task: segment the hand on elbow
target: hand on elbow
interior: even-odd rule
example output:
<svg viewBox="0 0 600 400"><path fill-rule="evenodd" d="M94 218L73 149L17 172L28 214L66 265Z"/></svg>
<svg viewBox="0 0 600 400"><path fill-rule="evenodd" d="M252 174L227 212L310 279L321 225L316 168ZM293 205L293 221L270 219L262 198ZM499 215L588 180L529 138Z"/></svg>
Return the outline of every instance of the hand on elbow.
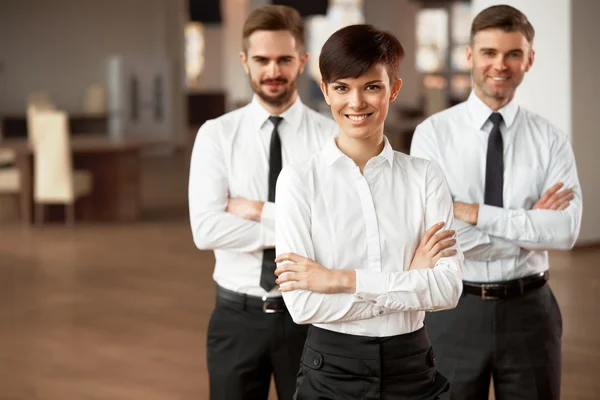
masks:
<svg viewBox="0 0 600 400"><path fill-rule="evenodd" d="M276 283L280 285L280 291L287 292L297 290L305 290L318 293L330 294L339 293L354 293L356 285L356 275L355 271L338 270L331 270L323 266L308 258L300 256L294 253L287 253L279 256L275 261L279 263L286 261L290 262L278 267L275 272L277 278Z"/></svg>
<svg viewBox="0 0 600 400"><path fill-rule="evenodd" d="M233 214L237 216L245 219L259 222L261 218L262 210L265 202L251 200L240 198L229 198L227 203L226 212Z"/></svg>
<svg viewBox="0 0 600 400"><path fill-rule="evenodd" d="M533 205L532 209L556 210L560 211L566 209L570 205L570 201L574 199L574 191L571 189L566 189L559 191L564 185L561 181L547 190L537 202Z"/></svg>
<svg viewBox="0 0 600 400"><path fill-rule="evenodd" d="M453 249L448 249L456 244L456 240L451 238L456 232L452 230L446 230L439 232L445 224L441 222L434 225L426 231L416 251L410 266L408 270L425 269L433 268L440 258L452 256L457 254L457 250Z"/></svg>

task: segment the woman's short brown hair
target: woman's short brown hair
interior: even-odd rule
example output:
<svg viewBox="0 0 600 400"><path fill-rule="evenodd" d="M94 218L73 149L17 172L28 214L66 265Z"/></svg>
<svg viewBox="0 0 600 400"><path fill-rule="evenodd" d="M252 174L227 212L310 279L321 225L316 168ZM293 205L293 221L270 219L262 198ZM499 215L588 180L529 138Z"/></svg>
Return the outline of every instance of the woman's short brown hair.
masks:
<svg viewBox="0 0 600 400"><path fill-rule="evenodd" d="M521 32L530 44L533 42L535 32L533 27L527 18L522 12L515 8L507 5L495 5L487 8L480 12L474 19L471 28L471 33L470 38L472 43L475 36L478 32L488 29L499 29L505 32Z"/></svg>
<svg viewBox="0 0 600 400"><path fill-rule="evenodd" d="M279 5L266 5L252 11L246 20L243 29L243 49L245 53L248 48L248 39L250 35L256 31L272 31L285 30L290 32L296 40L296 45L299 50L304 48L304 23L298 11L290 7Z"/></svg>
<svg viewBox="0 0 600 400"><path fill-rule="evenodd" d="M398 39L388 32L380 30L371 25L362 24L345 27L335 32L324 44L319 58L319 66L323 82L329 83L342 78L357 78L367 72L373 65L380 63L385 66L391 82L399 78L399 66L404 54L403 48Z"/></svg>

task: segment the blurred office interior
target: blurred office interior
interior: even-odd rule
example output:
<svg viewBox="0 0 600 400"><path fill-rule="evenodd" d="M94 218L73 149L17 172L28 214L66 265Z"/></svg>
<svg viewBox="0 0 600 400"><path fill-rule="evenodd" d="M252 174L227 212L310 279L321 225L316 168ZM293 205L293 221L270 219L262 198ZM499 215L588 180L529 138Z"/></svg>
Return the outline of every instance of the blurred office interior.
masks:
<svg viewBox="0 0 600 400"><path fill-rule="evenodd" d="M239 59L243 22L252 9L268 3L295 6L305 18L309 64L298 85L302 101L325 115L330 113L319 89L318 55L322 44L334 30L353 23L369 23L388 30L401 39L406 55L401 65L402 91L390 110L384 131L397 151L408 152L414 127L429 115L465 100L471 91L470 71L465 56L473 15L496 2L483 0L0 0L0 399L26 400L131 399L208 399L205 344L208 319L214 304L213 254L195 249L188 222L187 185L190 152L198 128L203 122L249 103L253 94ZM597 334L600 274L596 264L600 254L600 182L598 178L600 137L595 120L600 111L596 98L600 90L597 74L600 4L597 0L504 0L527 14L536 30L534 65L516 94L519 104L548 118L571 138L583 192L584 213L580 237L573 251L550 252L551 284L561 307L564 322L562 399L572 400L595 399L600 391L600 339ZM53 138L31 144L46 133Z"/></svg>

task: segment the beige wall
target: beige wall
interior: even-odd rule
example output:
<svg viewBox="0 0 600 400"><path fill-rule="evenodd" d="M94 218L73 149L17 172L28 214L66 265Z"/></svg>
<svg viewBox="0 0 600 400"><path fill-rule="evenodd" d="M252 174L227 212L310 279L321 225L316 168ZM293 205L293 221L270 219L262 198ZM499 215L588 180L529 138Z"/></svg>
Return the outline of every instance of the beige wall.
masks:
<svg viewBox="0 0 600 400"><path fill-rule="evenodd" d="M598 127L598 119L600 115L600 106L598 100L600 92L600 80L597 69L600 64L600 55L597 50L600 36L600 26L597 19L600 14L600 2L596 0L574 0L572 4L571 16L572 34L571 38L572 50L572 125L572 142L578 166L579 176L583 191L583 202L584 208L582 226L579 240L580 244L600 242L600 131Z"/></svg>
<svg viewBox="0 0 600 400"><path fill-rule="evenodd" d="M205 50L205 65L200 80L199 91L215 91L224 89L224 69L222 63L224 49L223 42L223 29L221 24L212 24L210 25L205 25L204 29L205 41L206 45Z"/></svg>
<svg viewBox="0 0 600 400"><path fill-rule="evenodd" d="M388 30L399 39L405 51L405 57L402 62L400 70L403 83L402 89L396 101L398 105L418 106L421 97L420 88L422 79L416 68L416 15L419 9L418 2L406 0L364 0L365 18L366 23L372 24L381 29Z"/></svg>
<svg viewBox="0 0 600 400"><path fill-rule="evenodd" d="M27 94L39 90L48 91L58 107L72 113L82 111L85 89L90 83L107 83L107 60L110 55L120 54L127 58L159 63L167 60L174 70L168 80L174 82L174 91L169 103L174 116L172 137L180 140L185 116L181 89L183 62L183 25L185 18L185 0L1 0L0 5L0 63L4 65L0 75L0 113L24 113Z"/></svg>

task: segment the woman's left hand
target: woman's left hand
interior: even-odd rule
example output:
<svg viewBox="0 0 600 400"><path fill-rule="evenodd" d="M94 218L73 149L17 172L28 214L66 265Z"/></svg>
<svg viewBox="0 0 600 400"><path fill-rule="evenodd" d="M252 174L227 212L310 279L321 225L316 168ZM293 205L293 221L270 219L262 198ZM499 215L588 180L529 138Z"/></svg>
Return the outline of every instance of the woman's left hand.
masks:
<svg viewBox="0 0 600 400"><path fill-rule="evenodd" d="M280 263L286 261L290 261L290 263L283 264L276 269L275 274L278 278L276 281L281 292L287 292L300 289L320 293L330 294L339 293L355 293L356 272L352 270L331 270L323 266L308 258L300 256L294 253L285 253L276 258L275 262Z"/></svg>

